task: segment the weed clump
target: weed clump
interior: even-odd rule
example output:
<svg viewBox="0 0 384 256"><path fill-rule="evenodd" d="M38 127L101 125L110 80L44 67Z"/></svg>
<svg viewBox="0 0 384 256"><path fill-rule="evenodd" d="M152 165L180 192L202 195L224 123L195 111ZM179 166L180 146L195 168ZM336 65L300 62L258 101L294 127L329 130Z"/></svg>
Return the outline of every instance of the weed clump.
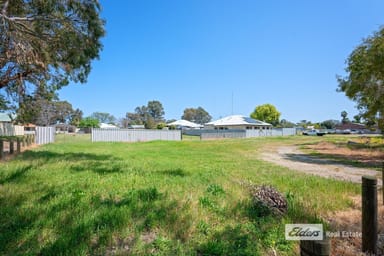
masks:
<svg viewBox="0 0 384 256"><path fill-rule="evenodd" d="M273 213L279 215L284 215L287 211L288 206L286 198L278 191L274 187L266 185L257 186L255 185L250 185L250 191L252 198L253 203L256 208L259 209L259 213L262 215L267 215Z"/></svg>

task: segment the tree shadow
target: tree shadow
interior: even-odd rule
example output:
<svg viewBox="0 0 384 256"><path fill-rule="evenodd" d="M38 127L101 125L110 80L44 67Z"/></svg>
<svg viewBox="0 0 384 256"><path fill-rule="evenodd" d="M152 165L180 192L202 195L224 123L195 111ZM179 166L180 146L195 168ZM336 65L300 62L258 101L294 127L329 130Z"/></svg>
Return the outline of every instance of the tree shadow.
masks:
<svg viewBox="0 0 384 256"><path fill-rule="evenodd" d="M160 171L158 173L168 176L175 177L184 177L188 175L188 173L183 170L184 169L178 168L176 169L172 169Z"/></svg>
<svg viewBox="0 0 384 256"><path fill-rule="evenodd" d="M0 184L2 185L6 183L13 182L15 182L21 179L24 175L27 172L34 167L32 166L34 165L26 165L28 166L23 166L16 169L16 171L15 171L8 176L4 177L5 178L0 178Z"/></svg>
<svg viewBox="0 0 384 256"><path fill-rule="evenodd" d="M41 150L43 151L28 151L23 153L20 157L23 160L29 161L34 160L39 164L53 163L63 161L68 163L67 167L76 172L87 171L92 171L98 174L102 175L121 172L125 171L125 167L121 158L116 157L112 155L106 154L97 154L77 152L76 153L72 152L60 153L49 151Z"/></svg>
<svg viewBox="0 0 384 256"><path fill-rule="evenodd" d="M79 161L70 165L70 169L75 172L91 171L100 175L105 175L115 173L121 173L125 171L126 171L126 169L120 162L106 161L98 160L100 161L87 160L89 161Z"/></svg>
<svg viewBox="0 0 384 256"><path fill-rule="evenodd" d="M291 161L321 165L327 165L331 164L348 166L352 167L369 168L380 168L382 164L382 159L368 159L363 155L354 155L356 156L346 158L344 154L331 154L333 155L327 154L317 153L312 155L304 154L284 154L284 158Z"/></svg>
<svg viewBox="0 0 384 256"><path fill-rule="evenodd" d="M92 195L85 191L77 189L73 191L64 191L60 188L54 187L46 187L37 192L42 195L36 200L41 207L30 206L28 202L30 199L22 195L16 195L11 193L0 198L0 225L2 232L0 232L0 255L79 255L83 254L92 255L104 255L117 246L126 254L139 243L139 247L144 243L151 250L155 249L156 229L175 230L173 240L183 241L188 234L192 223L187 211L182 209L177 201L169 198L167 194L161 193L154 187L130 190L124 195L111 195L107 196L99 194ZM120 236L120 232L124 231L129 225L135 227L129 239ZM153 239L141 238L143 233L153 235ZM117 245L115 240L116 234L120 239ZM44 237L51 233L51 237Z"/></svg>
<svg viewBox="0 0 384 256"><path fill-rule="evenodd" d="M98 161L115 160L122 160L119 158L111 155L103 154L97 154L78 152L71 152L59 153L46 150L43 150L39 151L27 151L23 153L20 157L22 160L40 160L45 162L68 161L73 161L71 162L90 160Z"/></svg>
<svg viewBox="0 0 384 256"><path fill-rule="evenodd" d="M24 203L28 200L26 196L21 194L13 195L4 194L0 196L0 226L1 230L0 235L0 254L5 255L20 255L24 254L20 251L20 247L23 247L23 238L26 234L27 230L32 230L35 223L37 216L34 211L29 211L23 207ZM24 251L26 254L27 252L25 249Z"/></svg>
<svg viewBox="0 0 384 256"><path fill-rule="evenodd" d="M223 230L215 232L207 239L207 241L199 245L197 249L197 254L200 255L259 255L261 254L259 249L260 245L258 245L258 239L255 233L251 232L240 224L234 227L228 226Z"/></svg>

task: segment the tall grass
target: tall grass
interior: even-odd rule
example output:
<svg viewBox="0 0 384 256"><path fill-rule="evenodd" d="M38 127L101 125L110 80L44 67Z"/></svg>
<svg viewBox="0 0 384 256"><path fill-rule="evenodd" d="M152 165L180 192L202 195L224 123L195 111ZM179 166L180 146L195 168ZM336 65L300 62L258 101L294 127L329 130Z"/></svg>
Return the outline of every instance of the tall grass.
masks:
<svg viewBox="0 0 384 256"><path fill-rule="evenodd" d="M281 255L296 255L295 244L284 239L284 224L295 222L319 222L323 214L348 207L350 203L349 196L360 192L359 186L349 183L334 181L298 173L261 161L258 156L264 145L272 143L298 143L298 138L265 138L238 140L164 142L160 141L141 143L91 143L86 136L66 136L57 137L57 142L28 151L9 162L0 163L0 255L114 255L122 254L145 255L262 255L271 250L276 250ZM290 207L287 216L280 218L259 212L254 206L245 183L272 185L288 197ZM312 138L305 138L305 143Z"/></svg>

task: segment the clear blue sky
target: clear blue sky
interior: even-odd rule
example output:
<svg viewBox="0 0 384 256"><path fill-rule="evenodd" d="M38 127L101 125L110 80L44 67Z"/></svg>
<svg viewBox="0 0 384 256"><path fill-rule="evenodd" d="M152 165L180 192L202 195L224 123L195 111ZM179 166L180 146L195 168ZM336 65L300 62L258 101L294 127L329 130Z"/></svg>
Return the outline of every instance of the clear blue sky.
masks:
<svg viewBox="0 0 384 256"><path fill-rule="evenodd" d="M103 39L104 47L99 60L94 62L92 71L86 84L72 84L60 91L60 99L70 101L74 108L80 108L86 116L94 112L108 112L118 118L124 117L126 112L133 112L136 106L146 105L149 100L158 100L164 105L165 119L179 119L187 107L203 107L215 119L232 114L249 115L257 105L268 103L275 105L282 114L280 118L295 122L302 120L317 122L329 119L340 119L340 113L345 109L351 119L356 114L355 103L346 98L345 94L336 92L337 86L336 74L344 75L345 62L351 51L367 37L384 25L384 0L324 0L320 1L296 0L115 0L102 0L102 16L106 21L106 35Z"/></svg>

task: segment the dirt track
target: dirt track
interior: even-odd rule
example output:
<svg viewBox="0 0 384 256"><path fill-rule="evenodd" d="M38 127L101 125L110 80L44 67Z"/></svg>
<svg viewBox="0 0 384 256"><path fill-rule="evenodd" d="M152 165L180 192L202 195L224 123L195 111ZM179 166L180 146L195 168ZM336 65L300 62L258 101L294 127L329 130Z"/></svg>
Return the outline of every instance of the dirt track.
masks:
<svg viewBox="0 0 384 256"><path fill-rule="evenodd" d="M280 145L281 146L271 147L267 149L262 153L261 158L266 161L297 171L329 178L360 183L363 175L370 175L378 178L378 188L382 186L381 176L380 172L370 169L353 167L337 163L332 160L313 157L300 151L296 146ZM353 207L342 211L329 213L324 219L328 221L333 230L343 230L361 232L361 197L353 197ZM338 255L349 256L364 255L361 251L362 238L356 237L350 237L348 238L332 238L331 255ZM379 203L378 212L379 232L380 234L378 244L378 255L383 255L384 239L384 232L383 228L384 224L384 206ZM378 201L382 203L382 193L378 193ZM340 149L337 149L339 154Z"/></svg>
<svg viewBox="0 0 384 256"><path fill-rule="evenodd" d="M262 161L263 160L274 163L278 165L286 167L290 169L324 177L353 182L356 183L361 183L362 177L364 175L368 175L377 177L379 187L382 184L380 172L370 169L360 168L348 166L336 163L331 160L316 158L303 153L296 146L280 146L275 148L271 148L261 154Z"/></svg>

